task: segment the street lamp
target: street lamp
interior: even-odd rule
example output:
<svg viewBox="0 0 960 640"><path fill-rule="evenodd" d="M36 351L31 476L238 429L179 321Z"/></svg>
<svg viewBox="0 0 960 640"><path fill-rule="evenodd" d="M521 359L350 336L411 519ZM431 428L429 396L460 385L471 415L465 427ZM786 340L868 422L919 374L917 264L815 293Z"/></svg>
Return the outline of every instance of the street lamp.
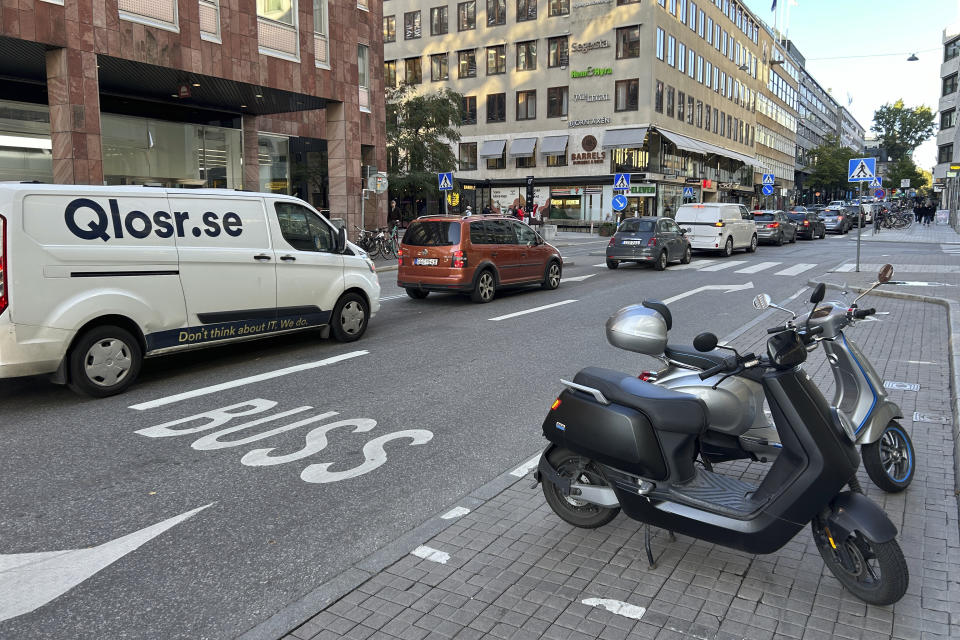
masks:
<svg viewBox="0 0 960 640"><path fill-rule="evenodd" d="M916 55L915 53L912 53L907 59L908 62L918 61L919 59Z"/></svg>

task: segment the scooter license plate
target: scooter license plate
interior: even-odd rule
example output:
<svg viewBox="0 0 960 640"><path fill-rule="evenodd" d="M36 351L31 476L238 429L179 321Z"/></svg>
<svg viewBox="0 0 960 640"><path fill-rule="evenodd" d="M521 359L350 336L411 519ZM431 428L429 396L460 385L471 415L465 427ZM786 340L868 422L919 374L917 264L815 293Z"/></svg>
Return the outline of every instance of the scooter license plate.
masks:
<svg viewBox="0 0 960 640"><path fill-rule="evenodd" d="M435 266L439 263L437 258L414 258L414 265L427 266Z"/></svg>

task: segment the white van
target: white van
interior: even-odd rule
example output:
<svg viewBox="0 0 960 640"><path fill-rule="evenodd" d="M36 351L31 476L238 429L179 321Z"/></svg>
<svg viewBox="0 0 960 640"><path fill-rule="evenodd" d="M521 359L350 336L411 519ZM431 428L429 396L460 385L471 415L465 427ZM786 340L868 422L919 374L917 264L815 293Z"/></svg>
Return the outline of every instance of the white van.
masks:
<svg viewBox="0 0 960 640"><path fill-rule="evenodd" d="M743 249L751 253L755 251L758 243L755 223L748 209L743 205L732 203L696 203L681 205L676 212L675 221L685 232L692 249L718 251L727 257L736 249Z"/></svg>
<svg viewBox="0 0 960 640"><path fill-rule="evenodd" d="M380 288L372 260L305 202L290 196L232 191L4 183L0 185L0 378L51 373L55 382L66 383L79 392L102 398L122 391L135 381L145 356L319 327L344 343L360 338L379 307Z"/></svg>

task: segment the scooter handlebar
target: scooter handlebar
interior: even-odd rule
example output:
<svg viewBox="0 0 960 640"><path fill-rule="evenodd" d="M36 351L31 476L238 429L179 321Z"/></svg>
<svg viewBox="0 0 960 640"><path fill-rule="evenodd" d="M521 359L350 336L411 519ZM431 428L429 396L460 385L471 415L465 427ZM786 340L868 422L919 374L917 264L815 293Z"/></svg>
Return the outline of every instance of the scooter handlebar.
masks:
<svg viewBox="0 0 960 640"><path fill-rule="evenodd" d="M868 309L859 309L854 311L853 317L857 319L863 319L876 313L876 308L870 308Z"/></svg>
<svg viewBox="0 0 960 640"><path fill-rule="evenodd" d="M782 332L788 329L784 326L779 326L777 327L769 328L766 330L767 334L774 334Z"/></svg>
<svg viewBox="0 0 960 640"><path fill-rule="evenodd" d="M723 372L727 370L727 364L722 364L713 367L704 371L699 374L700 379L704 380L717 374Z"/></svg>

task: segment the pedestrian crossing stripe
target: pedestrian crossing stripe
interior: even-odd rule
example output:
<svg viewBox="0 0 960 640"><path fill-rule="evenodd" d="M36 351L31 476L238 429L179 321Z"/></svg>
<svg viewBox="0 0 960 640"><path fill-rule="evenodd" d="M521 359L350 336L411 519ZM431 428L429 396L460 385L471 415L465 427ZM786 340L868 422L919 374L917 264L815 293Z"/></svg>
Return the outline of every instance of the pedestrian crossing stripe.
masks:
<svg viewBox="0 0 960 640"><path fill-rule="evenodd" d="M860 181L874 178L874 174L870 170L865 160L866 159L861 159L849 176L850 181Z"/></svg>

